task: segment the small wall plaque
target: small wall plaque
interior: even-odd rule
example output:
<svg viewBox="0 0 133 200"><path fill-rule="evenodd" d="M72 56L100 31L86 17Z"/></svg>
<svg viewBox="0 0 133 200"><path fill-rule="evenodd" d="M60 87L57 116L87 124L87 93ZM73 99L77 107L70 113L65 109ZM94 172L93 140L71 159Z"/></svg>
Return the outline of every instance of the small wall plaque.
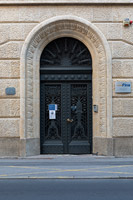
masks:
<svg viewBox="0 0 133 200"><path fill-rule="evenodd" d="M5 89L6 95L15 95L16 93L16 89L13 87L9 87Z"/></svg>
<svg viewBox="0 0 133 200"><path fill-rule="evenodd" d="M131 82L121 82L117 81L116 83L115 81L115 93L131 93Z"/></svg>
<svg viewBox="0 0 133 200"><path fill-rule="evenodd" d="M93 108L94 112L98 113L98 105L93 105Z"/></svg>

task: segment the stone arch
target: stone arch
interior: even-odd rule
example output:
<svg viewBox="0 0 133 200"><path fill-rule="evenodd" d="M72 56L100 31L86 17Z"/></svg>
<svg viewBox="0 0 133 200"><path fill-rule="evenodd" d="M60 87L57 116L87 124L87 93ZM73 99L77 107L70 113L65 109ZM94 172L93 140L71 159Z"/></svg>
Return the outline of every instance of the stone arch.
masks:
<svg viewBox="0 0 133 200"><path fill-rule="evenodd" d="M40 134L40 120L39 105L40 101L39 90L39 84L40 78L39 74L40 62L40 57L43 50L48 43L57 38L62 37L71 37L75 38L79 40L86 45L90 52L92 56L93 66L93 104L97 104L99 108L98 113L93 113L93 138L112 138L112 84L111 61L111 55L110 51L109 46L103 34L99 30L98 28L91 23L81 18L73 16L58 16L45 21L36 26L30 33L24 43L21 54L21 82L20 86L21 90L21 98L20 127L21 151L21 155L34 155L39 154L40 150L39 140Z"/></svg>

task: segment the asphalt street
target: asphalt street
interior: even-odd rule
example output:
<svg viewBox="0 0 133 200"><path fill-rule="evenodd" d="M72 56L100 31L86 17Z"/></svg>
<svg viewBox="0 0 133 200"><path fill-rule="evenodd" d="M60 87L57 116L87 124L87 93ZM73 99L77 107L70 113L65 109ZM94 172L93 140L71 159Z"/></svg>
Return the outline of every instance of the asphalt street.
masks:
<svg viewBox="0 0 133 200"><path fill-rule="evenodd" d="M41 156L36 156L24 158L8 159L6 158L0 159L0 179L13 179L11 178L20 179L57 179L104 179L110 179L114 178L117 179L122 178L129 179L133 179L133 157L127 158L119 158L102 156L82 155L39 155Z"/></svg>
<svg viewBox="0 0 133 200"><path fill-rule="evenodd" d="M62 180L56 179L53 180L49 179L27 179L29 180L23 179L18 179L20 180L12 179L8 180L4 179L6 180L0 180L0 199L3 200L12 200L16 199L23 200L66 200L106 200L104 199L111 200L132 200L133 198L133 180L121 180L123 179L115 180L96 180L78 179L68 180L60 179Z"/></svg>

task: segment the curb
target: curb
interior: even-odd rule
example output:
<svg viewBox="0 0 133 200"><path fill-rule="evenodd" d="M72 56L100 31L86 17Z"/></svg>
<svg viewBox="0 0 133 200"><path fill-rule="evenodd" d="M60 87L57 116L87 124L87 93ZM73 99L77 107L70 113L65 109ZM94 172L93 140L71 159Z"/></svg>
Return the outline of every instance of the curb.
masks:
<svg viewBox="0 0 133 200"><path fill-rule="evenodd" d="M117 159L115 160L119 159L123 159L124 158L133 160L133 155L127 156L106 156L102 155L88 154L82 155L66 154L61 154L59 155L51 154L49 155L43 155L29 156L25 157L13 156L2 156L1 155L0 160L7 160L5 159L10 160L10 159L15 160L51 160L61 158L75 158L80 159L80 158L84 159L87 158L99 160L102 159Z"/></svg>
<svg viewBox="0 0 133 200"><path fill-rule="evenodd" d="M90 176L86 177L82 177L81 175L81 177L67 176L65 178L65 176L49 177L43 177L45 176L39 177L30 177L26 176L28 177L24 176L26 177L0 177L0 180L5 180L18 179L22 180L25 179L29 180L30 179L39 179L37 180L41 179L39 180L45 179L49 180L50 179L56 180L57 178L57 180L64 179L64 180L69 179L78 179L91 180L106 179L104 180L111 179L124 179L122 180L127 179L133 179L133 177L118 177L120 176L110 177L111 176L107 177L109 176L102 177L104 176L99 177L95 176L91 177Z"/></svg>

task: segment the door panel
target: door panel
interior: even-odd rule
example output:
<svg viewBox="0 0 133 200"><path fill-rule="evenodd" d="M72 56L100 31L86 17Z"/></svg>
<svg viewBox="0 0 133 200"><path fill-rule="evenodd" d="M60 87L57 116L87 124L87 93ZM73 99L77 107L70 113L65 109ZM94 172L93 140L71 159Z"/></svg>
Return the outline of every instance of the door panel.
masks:
<svg viewBox="0 0 133 200"><path fill-rule="evenodd" d="M91 97L91 82L86 83L72 83L68 82L60 83L49 83L41 82L41 140L41 153L74 153L72 154L91 153L91 126L92 122L91 109L92 102ZM48 105L51 104L57 104L58 108L56 112L56 119L53 120L49 119L49 114Z"/></svg>
<svg viewBox="0 0 133 200"><path fill-rule="evenodd" d="M89 102L88 103L89 95L88 97L89 89L88 84L71 84L71 119L72 117L71 131L69 147L69 153L89 153L90 151L90 147L89 128L89 106L88 108ZM91 94L91 91L90 92Z"/></svg>
<svg viewBox="0 0 133 200"><path fill-rule="evenodd" d="M61 85L55 84L48 84L42 83L41 86L41 126L41 152L44 153L63 153L63 147L61 131ZM50 120L49 117L49 112L48 105L51 104L56 104L58 105L58 109L56 113L56 119L54 120Z"/></svg>

